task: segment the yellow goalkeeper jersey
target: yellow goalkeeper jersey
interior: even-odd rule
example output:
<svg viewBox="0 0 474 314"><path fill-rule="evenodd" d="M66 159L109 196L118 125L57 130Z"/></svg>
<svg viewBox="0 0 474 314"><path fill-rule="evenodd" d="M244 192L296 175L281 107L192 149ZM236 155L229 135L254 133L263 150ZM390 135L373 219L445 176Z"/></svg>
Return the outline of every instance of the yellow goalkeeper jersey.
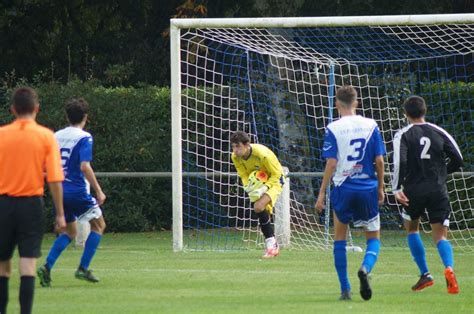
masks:
<svg viewBox="0 0 474 314"><path fill-rule="evenodd" d="M284 181L282 166L274 153L270 149L263 145L259 144L250 144L251 148L251 153L247 160L237 157L234 153L231 157L238 174L244 185L247 185L249 174L255 170L263 170L268 174L269 178L266 184L269 189L269 193L273 189L281 190L281 186L283 185Z"/></svg>

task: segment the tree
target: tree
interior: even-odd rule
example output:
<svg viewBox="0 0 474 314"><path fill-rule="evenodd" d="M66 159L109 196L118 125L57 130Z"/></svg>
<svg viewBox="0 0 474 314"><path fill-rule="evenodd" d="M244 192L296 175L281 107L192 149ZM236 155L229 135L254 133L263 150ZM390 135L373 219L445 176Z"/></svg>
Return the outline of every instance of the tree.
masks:
<svg viewBox="0 0 474 314"><path fill-rule="evenodd" d="M261 0L257 1L249 0L105 0L101 1L83 0L73 0L69 1L57 0L44 1L36 0L5 0L0 3L0 48L2 59L0 66L0 74L8 84L21 77L43 81L67 81L74 76L84 80L97 79L126 85L141 82L169 86L170 78L169 51L169 37L166 36L170 17L243 17L360 15L449 13L474 12L474 2L469 0L441 0L437 1L423 0L416 1L402 0L398 1L354 0ZM121 73L119 78L110 78L111 73Z"/></svg>

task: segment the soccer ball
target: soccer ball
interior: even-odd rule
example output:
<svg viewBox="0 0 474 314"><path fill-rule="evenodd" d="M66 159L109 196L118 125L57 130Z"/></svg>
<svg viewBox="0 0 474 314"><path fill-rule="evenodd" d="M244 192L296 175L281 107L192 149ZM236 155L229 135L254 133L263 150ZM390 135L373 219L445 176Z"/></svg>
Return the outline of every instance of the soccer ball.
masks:
<svg viewBox="0 0 474 314"><path fill-rule="evenodd" d="M252 191L261 187L268 181L268 174L264 171L260 170L256 170L250 173L248 180L248 191Z"/></svg>
<svg viewBox="0 0 474 314"><path fill-rule="evenodd" d="M251 177L253 181L254 180L257 180L263 183L267 182L268 180L268 175L265 171L261 170L255 170L250 174L249 179L249 181Z"/></svg>

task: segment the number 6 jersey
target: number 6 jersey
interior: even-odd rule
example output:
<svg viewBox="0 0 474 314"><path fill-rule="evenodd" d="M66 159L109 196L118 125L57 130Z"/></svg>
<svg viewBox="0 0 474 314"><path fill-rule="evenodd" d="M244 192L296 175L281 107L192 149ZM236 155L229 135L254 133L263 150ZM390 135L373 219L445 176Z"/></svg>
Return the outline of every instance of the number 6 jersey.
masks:
<svg viewBox="0 0 474 314"><path fill-rule="evenodd" d="M65 177L63 188L65 194L73 193L86 192L87 190L87 184L83 174L80 168L82 161L90 162L92 159L92 153L93 139L91 134L79 128L70 126L56 132L55 136L59 144L61 156L62 165Z"/></svg>
<svg viewBox="0 0 474 314"><path fill-rule="evenodd" d="M343 186L355 190L364 190L376 187L378 183L374 164L376 156L385 155L385 149L378 126L374 120L357 115L345 116L327 126L323 148L322 158L337 158L337 166L333 181L336 186Z"/></svg>

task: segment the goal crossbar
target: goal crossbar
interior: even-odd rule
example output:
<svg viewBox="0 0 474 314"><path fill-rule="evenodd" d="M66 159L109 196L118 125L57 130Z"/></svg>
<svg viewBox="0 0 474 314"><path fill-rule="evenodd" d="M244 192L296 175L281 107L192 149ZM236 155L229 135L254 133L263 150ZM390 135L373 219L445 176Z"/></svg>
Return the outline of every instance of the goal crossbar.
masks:
<svg viewBox="0 0 474 314"><path fill-rule="evenodd" d="M280 28L303 27L318 27L341 26L365 26L410 25L441 24L453 23L454 24L474 22L474 14L428 14L424 15L392 15L370 16L347 16L325 17L305 17L293 18L289 17L271 18L214 18L198 19L194 18L188 19L171 19L171 27L180 29L195 28Z"/></svg>

